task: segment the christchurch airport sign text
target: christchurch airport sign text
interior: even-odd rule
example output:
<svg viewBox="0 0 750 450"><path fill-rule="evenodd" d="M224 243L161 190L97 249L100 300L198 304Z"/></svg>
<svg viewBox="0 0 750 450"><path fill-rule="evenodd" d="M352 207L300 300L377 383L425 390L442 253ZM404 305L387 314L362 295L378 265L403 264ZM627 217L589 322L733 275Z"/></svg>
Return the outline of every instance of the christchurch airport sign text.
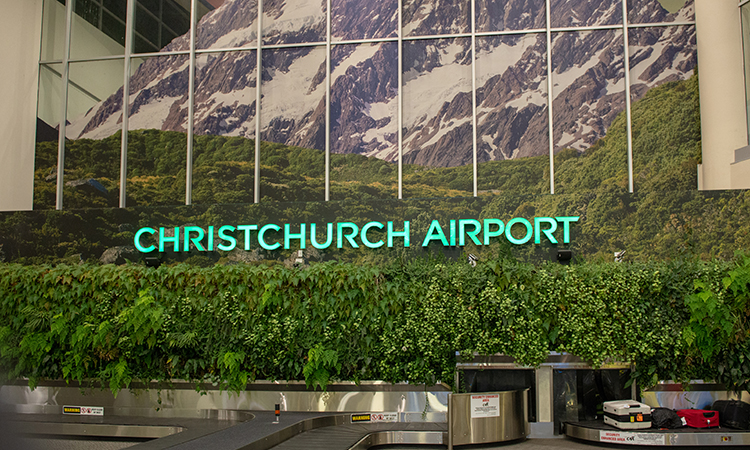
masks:
<svg viewBox="0 0 750 450"><path fill-rule="evenodd" d="M257 225L237 225L209 226L207 231L197 226L188 226L169 228L162 227L158 228L144 227L138 230L134 237L135 247L141 252L190 251L191 247L199 251L232 251L239 246L248 252L256 245L264 250L290 249L293 244L304 250L308 244L317 249L325 249L334 245L339 249L347 245L356 249L362 245L367 248L392 247L397 244L407 248L411 245L410 222L405 221L397 226L391 221L384 223L374 221L361 226L351 222L328 223L325 228L325 239L318 241L316 223L280 226L276 224ZM579 220L578 216L559 217L537 217L530 220L523 218L512 218L505 223L498 219L467 219L451 220L444 226L437 220L433 220L421 244L424 248L433 242L448 246L463 246L470 242L478 246L490 245L493 239L505 239L512 244L523 245L533 240L534 244L540 244L543 238L554 244L558 243L555 233L562 228L562 243L570 243L570 226ZM145 246L143 241L149 241Z"/></svg>

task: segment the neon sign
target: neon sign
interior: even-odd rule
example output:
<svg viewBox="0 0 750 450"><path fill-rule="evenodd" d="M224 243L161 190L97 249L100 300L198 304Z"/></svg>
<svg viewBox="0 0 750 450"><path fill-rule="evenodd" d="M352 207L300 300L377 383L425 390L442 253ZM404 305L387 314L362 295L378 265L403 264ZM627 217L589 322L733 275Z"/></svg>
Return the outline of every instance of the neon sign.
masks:
<svg viewBox="0 0 750 450"><path fill-rule="evenodd" d="M201 252L230 251L240 248L249 251L259 247L266 250L289 249L294 245L303 250L309 245L317 249L338 248L374 248L399 246L410 247L412 243L409 220L395 224L392 220L385 223L373 221L360 226L351 222L328 223L322 229L324 237L319 236L317 223L288 224L242 225L210 226L206 229L197 226L141 228L135 233L134 242L136 249L143 253L160 252L187 252L193 249ZM571 224L579 221L579 216L564 216L560 217L512 218L505 223L499 219L465 219L451 220L445 225L436 220L432 221L424 237L420 236L421 246L425 247L434 242L447 246L464 246L470 243L480 246L487 246L502 238L515 245L523 245L528 243L541 244L543 239L553 244L558 244L557 231L562 228L562 243L569 244Z"/></svg>

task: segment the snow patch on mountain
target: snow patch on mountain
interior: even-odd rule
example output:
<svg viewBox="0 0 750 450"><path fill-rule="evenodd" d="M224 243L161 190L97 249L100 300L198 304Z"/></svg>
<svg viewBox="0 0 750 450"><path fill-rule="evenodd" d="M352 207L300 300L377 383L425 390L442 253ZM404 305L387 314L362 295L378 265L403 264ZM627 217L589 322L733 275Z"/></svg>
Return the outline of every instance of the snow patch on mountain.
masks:
<svg viewBox="0 0 750 450"><path fill-rule="evenodd" d="M313 51L295 60L286 72L270 67L271 80L263 84L263 96L261 102L261 128L267 128L274 119L293 120L297 121L316 108L324 94L325 84L321 83L316 86L312 86L312 82L321 64L325 63L325 53L321 51Z"/></svg>
<svg viewBox="0 0 750 450"><path fill-rule="evenodd" d="M281 14L276 16L265 11L263 15L263 30L264 36L280 33L293 33L307 28L311 28L326 20L326 14L323 1L318 0L288 0L281 6Z"/></svg>
<svg viewBox="0 0 750 450"><path fill-rule="evenodd" d="M129 130L148 129L162 129L165 122L171 111L171 109L175 104L180 105L182 97L164 97L143 105L139 108L137 112L129 117Z"/></svg>
<svg viewBox="0 0 750 450"><path fill-rule="evenodd" d="M437 67L428 72L419 72L412 68L403 78L409 80L404 86L403 90L404 96L404 124L409 128L421 121L425 121L429 117L435 116L442 107L445 102L449 102L460 93L466 93L471 91L471 66L455 64Z"/></svg>

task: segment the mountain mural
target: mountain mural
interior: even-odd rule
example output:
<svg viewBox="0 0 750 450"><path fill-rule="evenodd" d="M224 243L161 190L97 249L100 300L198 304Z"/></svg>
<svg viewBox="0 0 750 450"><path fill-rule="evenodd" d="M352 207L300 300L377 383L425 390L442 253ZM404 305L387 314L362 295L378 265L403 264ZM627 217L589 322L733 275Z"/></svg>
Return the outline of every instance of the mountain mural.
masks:
<svg viewBox="0 0 750 450"><path fill-rule="evenodd" d="M477 138L479 162L522 158L548 153L546 33L477 37L477 55L471 55L471 39L465 36L403 41L403 149L405 162L429 166L446 167L472 164L472 57L477 63ZM277 46L262 52L261 138L268 141L322 150L325 146L326 46L287 47L283 45L325 42L326 19L325 0L270 0L263 3L263 44ZM581 152L605 135L615 116L625 108L623 34L621 30L555 31L552 37L553 134L556 151L571 147ZM391 161L398 159L398 44L394 42L334 44L331 55L331 150L335 153L356 153ZM255 133L257 58L255 50L197 54L194 133L201 134L254 137ZM131 78L129 127L179 131L188 130L188 57L168 55L146 58ZM678 25L629 29L632 100L664 82L689 78L696 64L694 25ZM257 45L257 3L252 0L228 0L200 20L197 31L197 48L218 50ZM396 36L397 3L390 1L336 0L332 2L332 41L384 38ZM404 36L432 36L468 32L470 8L467 0L412 0L404 2ZM477 26L482 32L544 28L543 0L480 0L477 4ZM551 0L553 28L622 24L621 1ZM118 91L67 126L68 138L102 139L119 130L122 118L122 91ZM693 20L692 0L671 13L657 0L633 0L629 20L636 23L684 22ZM172 41L163 51L184 51L190 47L186 35Z"/></svg>

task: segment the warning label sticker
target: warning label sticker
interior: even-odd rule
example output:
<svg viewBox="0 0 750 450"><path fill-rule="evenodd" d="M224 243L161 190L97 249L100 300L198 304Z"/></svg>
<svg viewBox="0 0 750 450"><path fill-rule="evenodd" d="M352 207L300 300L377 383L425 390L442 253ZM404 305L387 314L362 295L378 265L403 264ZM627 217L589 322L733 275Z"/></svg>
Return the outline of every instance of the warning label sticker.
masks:
<svg viewBox="0 0 750 450"><path fill-rule="evenodd" d="M605 442L622 444L641 445L665 445L665 435L661 433L647 433L625 432L600 430L600 442Z"/></svg>
<svg viewBox="0 0 750 450"><path fill-rule="evenodd" d="M471 419L476 418L499 417L499 394L488 394L484 395L472 395L470 404L471 412Z"/></svg>
<svg viewBox="0 0 750 450"><path fill-rule="evenodd" d="M72 415L104 416L104 407L95 407L73 406L63 406L63 414Z"/></svg>
<svg viewBox="0 0 750 450"><path fill-rule="evenodd" d="M398 422L398 412L384 412L382 413L374 413L352 414L351 419L352 423L362 422L379 423L394 423Z"/></svg>

